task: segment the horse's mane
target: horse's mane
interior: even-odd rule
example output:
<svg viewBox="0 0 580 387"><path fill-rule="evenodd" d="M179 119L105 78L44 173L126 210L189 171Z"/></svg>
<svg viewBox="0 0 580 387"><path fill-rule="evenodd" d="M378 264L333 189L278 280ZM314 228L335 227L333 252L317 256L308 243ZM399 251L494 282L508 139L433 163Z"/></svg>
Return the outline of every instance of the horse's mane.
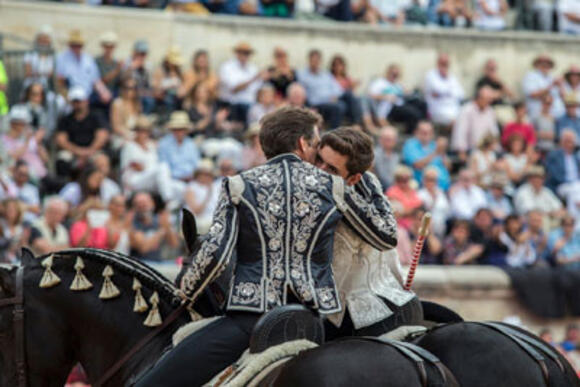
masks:
<svg viewBox="0 0 580 387"><path fill-rule="evenodd" d="M88 262L94 262L102 264L104 266L109 265L114 269L129 276L133 276L150 289L158 292L159 296L172 305L177 305L180 301L177 293L177 289L171 281L154 269L134 258L118 252L110 250L89 248L75 248L55 252L38 257L34 261L40 263L45 258L51 255L56 259L67 258L75 259L79 257Z"/></svg>

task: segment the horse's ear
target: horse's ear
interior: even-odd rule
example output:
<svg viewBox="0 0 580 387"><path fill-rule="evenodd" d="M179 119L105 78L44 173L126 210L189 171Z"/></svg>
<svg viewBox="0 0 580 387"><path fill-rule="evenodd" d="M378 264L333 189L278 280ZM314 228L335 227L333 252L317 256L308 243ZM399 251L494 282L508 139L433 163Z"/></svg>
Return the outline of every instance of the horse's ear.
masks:
<svg viewBox="0 0 580 387"><path fill-rule="evenodd" d="M182 232L189 254L193 254L195 251L198 243L197 226L195 216L188 210L184 208L182 210Z"/></svg>
<svg viewBox="0 0 580 387"><path fill-rule="evenodd" d="M35 259L34 255L31 250L25 247L24 246L21 250L20 259L22 263L22 266L27 266L32 265Z"/></svg>

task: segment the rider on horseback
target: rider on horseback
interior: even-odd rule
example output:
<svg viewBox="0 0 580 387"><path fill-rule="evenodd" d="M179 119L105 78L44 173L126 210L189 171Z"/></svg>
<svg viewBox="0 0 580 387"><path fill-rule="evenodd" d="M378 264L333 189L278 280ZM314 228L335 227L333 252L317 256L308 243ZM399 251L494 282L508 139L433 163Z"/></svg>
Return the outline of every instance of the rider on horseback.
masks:
<svg viewBox="0 0 580 387"><path fill-rule="evenodd" d="M362 336L377 336L403 325L419 325L423 319L421 303L413 292L404 290L403 285L404 281L396 249L392 249L381 252L366 242L349 227L341 221L336 229L334 245L333 269L335 281L339 291L341 303L347 307L338 312L327 316L327 321L333 324L326 324L327 340L339 336L357 335ZM370 197L370 193L364 183L359 184L365 175L369 180L376 178L366 171L372 166L374 156L371 138L355 128L340 128L322 135L316 162L316 166L332 174L342 177L347 185L353 186L365 197Z"/></svg>
<svg viewBox="0 0 580 387"><path fill-rule="evenodd" d="M343 218L362 237L377 250L393 249L396 245L396 221L376 179L365 173L359 183L361 189L346 185L342 178L325 173L313 165L319 142L318 127L320 118L309 110L298 108L283 108L263 118L260 139L264 152L269 160L267 164L225 180L213 224L181 281L182 289L194 301L207 285L218 277L233 256L235 261L234 275L227 296L226 315L187 337L138 382L137 386L161 386L203 385L216 373L235 361L248 346L252 328L261 315L277 306L297 302L321 314L328 315L342 310L331 267L333 239L338 222Z"/></svg>

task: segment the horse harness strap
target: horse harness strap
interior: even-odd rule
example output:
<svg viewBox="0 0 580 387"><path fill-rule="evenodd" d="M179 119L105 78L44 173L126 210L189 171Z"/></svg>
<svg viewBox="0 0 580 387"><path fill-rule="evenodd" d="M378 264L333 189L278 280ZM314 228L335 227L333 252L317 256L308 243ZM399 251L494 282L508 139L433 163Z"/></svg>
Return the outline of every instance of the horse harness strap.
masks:
<svg viewBox="0 0 580 387"><path fill-rule="evenodd" d="M437 369L444 383L446 382L447 378L441 362L435 355L424 349L416 345L410 343L369 336L370 337L359 337L359 338L391 346L411 360L415 362L420 376L421 382L423 387L427 387L428 383L428 377L425 365L425 361L434 365Z"/></svg>
<svg viewBox="0 0 580 387"><path fill-rule="evenodd" d="M118 372L120 368L124 366L130 359L163 330L177 319L182 312L187 308L188 304L184 302L167 317L160 326L145 336L132 347L127 353L111 366L97 382L92 386L101 387Z"/></svg>
<svg viewBox="0 0 580 387"><path fill-rule="evenodd" d="M17 270L16 274L15 293L15 297L0 300L0 308L9 306L13 306L13 320L14 342L14 358L16 366L16 370L18 383L17 387L26 387L27 385L26 363L24 335L24 307L23 284L23 280L24 268L20 266Z"/></svg>
<svg viewBox="0 0 580 387"><path fill-rule="evenodd" d="M549 380L549 372L545 362L545 358L537 349L539 346L535 343L522 338L521 335L516 334L517 331L504 325L491 322L475 322L475 323L492 329L502 334L514 342L538 363L542 372L546 385L550 385Z"/></svg>

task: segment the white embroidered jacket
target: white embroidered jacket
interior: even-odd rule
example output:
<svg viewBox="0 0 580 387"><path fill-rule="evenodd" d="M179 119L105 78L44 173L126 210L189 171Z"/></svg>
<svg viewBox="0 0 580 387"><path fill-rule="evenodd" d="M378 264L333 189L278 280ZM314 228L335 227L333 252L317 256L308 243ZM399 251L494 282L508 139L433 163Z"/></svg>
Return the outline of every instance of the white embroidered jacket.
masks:
<svg viewBox="0 0 580 387"><path fill-rule="evenodd" d="M332 266L335 280L339 293L341 303L347 307L339 312L326 316L336 326L340 328L347 308L355 329L359 329L370 326L391 316L393 312L379 296L384 298L398 306L402 306L408 302L414 297L414 293L403 289L404 280L396 249L379 251L367 243L348 226L341 221L336 229L334 245L334 256Z"/></svg>
<svg viewBox="0 0 580 387"><path fill-rule="evenodd" d="M365 174L358 190L346 186L341 178L327 174L292 154L283 154L272 159L266 164L225 180L211 228L199 251L193 258L191 266L187 268L181 282L182 289L194 300L205 286L216 279L233 257L233 276L228 292L227 310L240 310L260 313L286 303L289 290L305 305L322 313L335 313L342 309L334 282L331 267L334 233L339 220L344 219L366 240L378 249L392 249L396 244L396 222L388 202L381 191L380 183L373 174Z"/></svg>

